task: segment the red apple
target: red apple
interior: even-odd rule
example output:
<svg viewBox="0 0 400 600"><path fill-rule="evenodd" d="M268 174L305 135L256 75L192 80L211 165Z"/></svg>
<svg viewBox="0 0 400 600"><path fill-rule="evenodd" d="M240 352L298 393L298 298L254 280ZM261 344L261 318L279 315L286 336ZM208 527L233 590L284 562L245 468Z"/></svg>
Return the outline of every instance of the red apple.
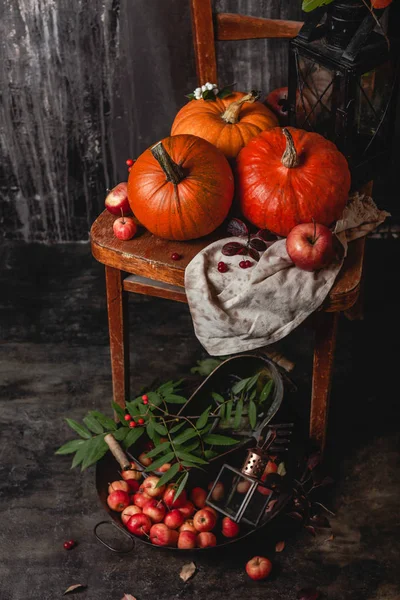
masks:
<svg viewBox="0 0 400 600"><path fill-rule="evenodd" d="M226 537L231 538L236 537L239 533L240 529L239 525L228 517L225 517L222 521L222 534Z"/></svg>
<svg viewBox="0 0 400 600"><path fill-rule="evenodd" d="M271 572L272 568L272 564L269 559L264 557L256 556L246 563L246 571L250 578L254 580L259 580L268 577Z"/></svg>
<svg viewBox="0 0 400 600"><path fill-rule="evenodd" d="M143 482L140 487L145 492L152 497L160 497L164 494L165 486L161 486L157 487L158 481L159 483L159 478L155 476L148 476Z"/></svg>
<svg viewBox="0 0 400 600"><path fill-rule="evenodd" d="M171 468L171 463L166 463L160 466L157 470L158 472L162 472L163 473L167 471Z"/></svg>
<svg viewBox="0 0 400 600"><path fill-rule="evenodd" d="M123 480L119 480L121 481L115 481L109 484L108 489L108 493L110 494L114 491L121 490L126 492L130 492L130 488L127 482Z"/></svg>
<svg viewBox="0 0 400 600"><path fill-rule="evenodd" d="M159 523L152 526L150 530L150 541L154 544L160 546L176 546L178 539L179 535L177 531L169 529L164 523Z"/></svg>
<svg viewBox="0 0 400 600"><path fill-rule="evenodd" d="M193 523L193 521L194 520L191 519L187 520L180 526L179 531L180 532L186 531L190 531L197 534L198 532Z"/></svg>
<svg viewBox="0 0 400 600"><path fill-rule="evenodd" d="M216 538L214 534L210 532L202 532L198 534L197 539L197 547L202 548L216 546Z"/></svg>
<svg viewBox="0 0 400 600"><path fill-rule="evenodd" d="M196 510L192 502L188 501L183 505L183 506L179 508L180 511L186 519L187 519L193 516L196 511Z"/></svg>
<svg viewBox="0 0 400 600"><path fill-rule="evenodd" d="M265 481L268 474L272 473L276 473L278 469L278 467L276 463L270 460L267 464L264 470L263 474L261 478L262 481Z"/></svg>
<svg viewBox="0 0 400 600"><path fill-rule="evenodd" d="M329 228L323 225L315 223L304 223L294 227L290 232L286 240L286 247L288 254L295 266L303 270L310 271L315 271L327 266L331 263L335 255L334 248L334 239L332 233Z"/></svg>
<svg viewBox="0 0 400 600"><path fill-rule="evenodd" d="M143 507L143 514L149 516L154 523L162 522L166 514L166 510L161 500L153 498L145 503Z"/></svg>
<svg viewBox="0 0 400 600"><path fill-rule="evenodd" d="M138 458L139 461L146 467L150 465L153 462L151 458L150 459L144 451Z"/></svg>
<svg viewBox="0 0 400 600"><path fill-rule="evenodd" d="M210 511L206 509L202 509L195 514L193 520L194 525L199 532L208 532L212 530L216 525L217 519L214 514Z"/></svg>
<svg viewBox="0 0 400 600"><path fill-rule="evenodd" d="M167 513L164 519L164 523L171 529L176 529L180 527L183 523L185 519L184 515L181 513L179 509L172 509L171 511Z"/></svg>
<svg viewBox="0 0 400 600"><path fill-rule="evenodd" d="M151 498L148 494L144 492L145 491L140 489L137 493L132 496L132 499L135 505L140 507L142 509L144 505L145 505L147 501L151 500Z"/></svg>
<svg viewBox="0 0 400 600"><path fill-rule="evenodd" d="M142 512L140 508L138 506L134 505L130 505L124 509L121 514L121 520L125 525L134 514L138 514Z"/></svg>
<svg viewBox="0 0 400 600"><path fill-rule="evenodd" d="M130 498L127 492L121 490L117 490L108 495L107 499L107 503L109 507L113 510L117 512L122 512L126 507L130 505Z"/></svg>
<svg viewBox="0 0 400 600"><path fill-rule="evenodd" d="M174 498L176 490L175 486L171 485L166 490L163 497L164 502L169 509L174 508L180 508L186 504L187 500L186 490L182 491L178 498L174 502Z"/></svg>
<svg viewBox="0 0 400 600"><path fill-rule="evenodd" d="M131 468L122 472L121 475L123 480L127 481L134 480L139 481L142 477L142 472L138 470L136 464L133 462L131 462Z"/></svg>
<svg viewBox="0 0 400 600"><path fill-rule="evenodd" d="M113 224L113 231L115 236L119 239L124 241L129 240L135 236L137 230L137 226L135 222L132 218L128 217L120 217L115 220Z"/></svg>
<svg viewBox="0 0 400 600"><path fill-rule="evenodd" d="M139 513L132 516L128 521L126 525L130 532L141 537L149 533L152 526L152 522L151 522L150 518L142 513Z"/></svg>
<svg viewBox="0 0 400 600"><path fill-rule="evenodd" d="M205 501L207 497L207 491L200 487L196 487L192 489L191 494L190 496L191 500L196 507L202 509L205 505Z"/></svg>
<svg viewBox="0 0 400 600"><path fill-rule="evenodd" d="M272 90L266 97L264 103L275 113L279 120L280 125L284 125L288 123L288 87L282 87Z"/></svg>
<svg viewBox="0 0 400 600"><path fill-rule="evenodd" d="M183 549L191 549L196 548L197 542L197 534L193 532L186 530L179 533L178 542L178 548Z"/></svg>
<svg viewBox="0 0 400 600"><path fill-rule="evenodd" d="M212 492L211 497L213 500L218 502L222 500L224 496L224 487L222 483L223 482L218 482L215 486ZM208 490L211 490L214 484L214 482L210 482L208 486Z"/></svg>
<svg viewBox="0 0 400 600"><path fill-rule="evenodd" d="M139 490L140 486L140 482L134 479L128 479L127 482L129 486L130 492L132 495L132 492L135 493Z"/></svg>
<svg viewBox="0 0 400 600"><path fill-rule="evenodd" d="M216 519L218 518L218 514L216 510L214 508L207 505L205 505L204 508L204 510L208 510L209 511L214 515Z"/></svg>
<svg viewBox="0 0 400 600"><path fill-rule="evenodd" d="M249 489L251 484L250 482L246 480L241 480L237 485L236 489L238 493L245 494Z"/></svg>
<svg viewBox="0 0 400 600"><path fill-rule="evenodd" d="M105 206L108 211L112 214L118 216L127 216L132 214L129 203L127 189L127 182L121 182L115 186L112 190L110 190L105 200Z"/></svg>

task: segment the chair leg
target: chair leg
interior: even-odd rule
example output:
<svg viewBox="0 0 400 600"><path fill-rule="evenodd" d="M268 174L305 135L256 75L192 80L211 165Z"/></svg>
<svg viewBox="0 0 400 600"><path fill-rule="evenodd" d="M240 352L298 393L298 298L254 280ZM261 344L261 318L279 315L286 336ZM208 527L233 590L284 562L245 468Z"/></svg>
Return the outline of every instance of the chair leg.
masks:
<svg viewBox="0 0 400 600"><path fill-rule="evenodd" d="M310 424L310 437L320 450L322 455L325 448L329 405L329 399L332 377L338 318L339 313L335 312L321 312L315 313L315 339L313 369L312 390Z"/></svg>
<svg viewBox="0 0 400 600"><path fill-rule="evenodd" d="M105 267L109 333L110 341L111 367L112 371L113 397L115 403L124 408L125 402L129 397L129 346L128 323L127 298L123 290L122 281L122 272L118 269L107 266Z"/></svg>

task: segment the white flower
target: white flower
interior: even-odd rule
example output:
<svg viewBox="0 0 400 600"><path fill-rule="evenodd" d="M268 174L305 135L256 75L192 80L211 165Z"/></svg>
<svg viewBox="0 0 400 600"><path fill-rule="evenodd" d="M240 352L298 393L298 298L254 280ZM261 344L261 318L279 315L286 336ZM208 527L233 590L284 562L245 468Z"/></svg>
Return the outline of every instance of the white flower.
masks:
<svg viewBox="0 0 400 600"><path fill-rule="evenodd" d="M201 88L199 87L195 89L194 92L195 96L197 94L201 94Z"/></svg>
<svg viewBox="0 0 400 600"><path fill-rule="evenodd" d="M203 92L207 90L206 85L202 85L201 87L201 91Z"/></svg>
<svg viewBox="0 0 400 600"><path fill-rule="evenodd" d="M212 90L215 85L216 84L212 84L208 82L205 85L207 90Z"/></svg>
<svg viewBox="0 0 400 600"><path fill-rule="evenodd" d="M216 87L213 88L213 92L216 96L219 92L219 89Z"/></svg>
<svg viewBox="0 0 400 600"><path fill-rule="evenodd" d="M196 100L198 100L202 98L201 90L200 92L195 91L197 92L194 92L194 96Z"/></svg>

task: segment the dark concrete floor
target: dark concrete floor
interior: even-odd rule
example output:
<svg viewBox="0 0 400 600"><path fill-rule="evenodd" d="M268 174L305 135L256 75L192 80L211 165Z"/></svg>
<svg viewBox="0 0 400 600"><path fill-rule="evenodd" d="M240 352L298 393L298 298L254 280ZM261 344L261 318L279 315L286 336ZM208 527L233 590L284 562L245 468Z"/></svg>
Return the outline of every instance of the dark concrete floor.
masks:
<svg viewBox="0 0 400 600"><path fill-rule="evenodd" d="M84 473L70 469L70 457L54 456L55 449L71 437L63 417L82 418L88 409L110 410L111 391L107 326L102 267L92 259L88 245L41 246L5 245L0 252L0 388L1 392L0 491L0 600L56 600L70 584L81 583L88 587L80 596L92 600L120 600L126 592L141 600L184 598L294 600L301 586L317 586L328 600L400 600L400 518L399 420L398 381L399 365L398 326L399 240L368 240L365 321L359 322L340 321L329 430L328 465L337 482L328 501L337 515L332 521L334 540L312 538L304 529L289 538L282 553L274 555L273 548L280 531L236 547L234 552L194 558L200 571L185 585L178 576L186 558L137 545L134 553L116 556L99 544L92 534L93 526L105 517L96 494L93 468ZM132 382L134 390L152 382L155 372L163 379L185 375L204 353L193 333L189 312L182 304L131 296ZM297 364L291 376L298 386L299 411L307 416L311 371L311 331L302 326L281 344L282 351ZM272 557L275 574L265 582L250 582L244 571L244 562L258 552ZM80 544L70 552L63 550L63 542L74 537Z"/></svg>

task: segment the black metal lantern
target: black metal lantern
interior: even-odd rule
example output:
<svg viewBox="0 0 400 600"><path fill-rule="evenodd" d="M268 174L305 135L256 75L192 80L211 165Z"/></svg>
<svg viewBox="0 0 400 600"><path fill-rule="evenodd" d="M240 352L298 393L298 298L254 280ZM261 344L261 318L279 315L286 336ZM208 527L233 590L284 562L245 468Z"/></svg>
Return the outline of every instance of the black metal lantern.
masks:
<svg viewBox="0 0 400 600"><path fill-rule="evenodd" d="M353 188L364 182L371 180L390 157L398 81L399 47L393 38L389 40L376 30L376 22L362 0L336 0L331 4L312 11L296 38L290 41L289 62L289 88L288 93L289 123L296 127L319 133L335 143L348 160L352 176ZM385 10L374 11L378 19L382 17Z"/></svg>

